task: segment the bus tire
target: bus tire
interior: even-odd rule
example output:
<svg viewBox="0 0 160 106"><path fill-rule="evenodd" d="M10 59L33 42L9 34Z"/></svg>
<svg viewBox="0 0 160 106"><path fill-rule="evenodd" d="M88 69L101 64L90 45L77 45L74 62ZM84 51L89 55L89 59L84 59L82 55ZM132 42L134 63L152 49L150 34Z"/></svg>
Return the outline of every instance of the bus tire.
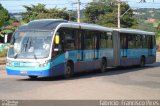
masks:
<svg viewBox="0 0 160 106"><path fill-rule="evenodd" d="M29 76L30 79L35 79L39 76L31 76L33 75Z"/></svg>
<svg viewBox="0 0 160 106"><path fill-rule="evenodd" d="M67 78L71 78L73 76L74 70L73 63L72 65L69 61L66 66L65 71L64 77Z"/></svg>
<svg viewBox="0 0 160 106"><path fill-rule="evenodd" d="M106 68L107 64L105 59L102 59L101 64L100 70L103 74L106 70Z"/></svg>
<svg viewBox="0 0 160 106"><path fill-rule="evenodd" d="M145 65L145 57L142 57L140 61L140 67L144 67Z"/></svg>

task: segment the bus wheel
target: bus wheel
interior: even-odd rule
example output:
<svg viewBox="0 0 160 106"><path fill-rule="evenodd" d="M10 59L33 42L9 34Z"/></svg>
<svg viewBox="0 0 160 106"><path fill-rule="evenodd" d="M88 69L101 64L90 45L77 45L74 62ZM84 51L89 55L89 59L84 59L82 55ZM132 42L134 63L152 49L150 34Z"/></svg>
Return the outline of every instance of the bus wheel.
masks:
<svg viewBox="0 0 160 106"><path fill-rule="evenodd" d="M104 59L102 59L101 64L101 66L100 70L102 73L106 71L106 65L107 67L106 60Z"/></svg>
<svg viewBox="0 0 160 106"><path fill-rule="evenodd" d="M66 70L65 68L65 73L64 77L67 78L69 78L73 76L73 71L74 73L73 69L73 65L71 63L67 63Z"/></svg>
<svg viewBox="0 0 160 106"><path fill-rule="evenodd" d="M30 79L35 79L39 76L29 76Z"/></svg>
<svg viewBox="0 0 160 106"><path fill-rule="evenodd" d="M140 61L140 67L144 67L145 65L145 58L143 56Z"/></svg>

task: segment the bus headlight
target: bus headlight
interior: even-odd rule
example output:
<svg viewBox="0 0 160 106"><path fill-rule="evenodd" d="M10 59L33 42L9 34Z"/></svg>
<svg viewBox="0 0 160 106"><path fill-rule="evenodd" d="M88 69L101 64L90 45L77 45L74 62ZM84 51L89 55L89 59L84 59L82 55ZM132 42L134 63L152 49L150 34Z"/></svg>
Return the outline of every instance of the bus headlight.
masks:
<svg viewBox="0 0 160 106"><path fill-rule="evenodd" d="M8 66L12 66L12 62L8 60L7 59L6 65Z"/></svg>
<svg viewBox="0 0 160 106"><path fill-rule="evenodd" d="M43 67L47 66L49 62L47 61L43 63L39 63L39 67Z"/></svg>

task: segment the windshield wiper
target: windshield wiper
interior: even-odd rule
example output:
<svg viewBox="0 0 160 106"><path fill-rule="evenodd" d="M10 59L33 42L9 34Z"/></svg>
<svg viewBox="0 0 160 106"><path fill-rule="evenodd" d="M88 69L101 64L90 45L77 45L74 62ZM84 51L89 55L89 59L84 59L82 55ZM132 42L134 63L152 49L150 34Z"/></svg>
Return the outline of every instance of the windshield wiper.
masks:
<svg viewBox="0 0 160 106"><path fill-rule="evenodd" d="M14 60L15 59L18 57L18 53L17 52L14 56Z"/></svg>
<svg viewBox="0 0 160 106"><path fill-rule="evenodd" d="M35 60L36 58L37 60L37 58L34 51L33 52Z"/></svg>
<svg viewBox="0 0 160 106"><path fill-rule="evenodd" d="M29 46L28 48L32 47L31 46L31 42L33 45L33 39L30 39ZM36 55L35 54L35 50L33 48L33 54L35 59L37 59Z"/></svg>

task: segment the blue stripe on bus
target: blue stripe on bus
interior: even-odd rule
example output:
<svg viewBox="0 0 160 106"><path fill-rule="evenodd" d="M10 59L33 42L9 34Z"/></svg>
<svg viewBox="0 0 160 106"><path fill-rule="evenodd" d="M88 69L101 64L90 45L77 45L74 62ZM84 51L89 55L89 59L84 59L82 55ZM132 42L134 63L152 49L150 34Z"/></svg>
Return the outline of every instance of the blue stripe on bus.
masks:
<svg viewBox="0 0 160 106"><path fill-rule="evenodd" d="M141 58L129 58L123 57L125 58L121 58L121 61L120 65L123 66L135 65L139 65L140 63ZM150 64L155 62L156 61L156 57L154 56L150 56L146 58L145 59L145 64Z"/></svg>
<svg viewBox="0 0 160 106"><path fill-rule="evenodd" d="M121 49L121 61L120 65L125 66L133 65L137 65L140 64L141 56L144 55L145 57L145 63L148 64L152 63L156 61L156 55L155 57L156 53L156 48L152 48L154 49Z"/></svg>
<svg viewBox="0 0 160 106"><path fill-rule="evenodd" d="M121 49L121 54L120 52L121 55L122 56L120 57L125 56L132 58L141 58L139 57L143 55L147 57L149 56L147 55L154 55L155 57L156 53L156 49L155 48L153 49Z"/></svg>
<svg viewBox="0 0 160 106"><path fill-rule="evenodd" d="M56 65L64 63L68 60L72 60L74 63L78 61L77 60L88 61L92 61L95 59L93 58L101 59L103 57L107 57L107 59L113 59L113 49L99 49L101 50L97 50L97 51L94 55L94 50L80 50L68 51L63 54L62 54L59 56L53 59L52 59L51 63L51 67ZM82 57L81 55L83 51L83 55ZM83 60L82 59L83 56Z"/></svg>

